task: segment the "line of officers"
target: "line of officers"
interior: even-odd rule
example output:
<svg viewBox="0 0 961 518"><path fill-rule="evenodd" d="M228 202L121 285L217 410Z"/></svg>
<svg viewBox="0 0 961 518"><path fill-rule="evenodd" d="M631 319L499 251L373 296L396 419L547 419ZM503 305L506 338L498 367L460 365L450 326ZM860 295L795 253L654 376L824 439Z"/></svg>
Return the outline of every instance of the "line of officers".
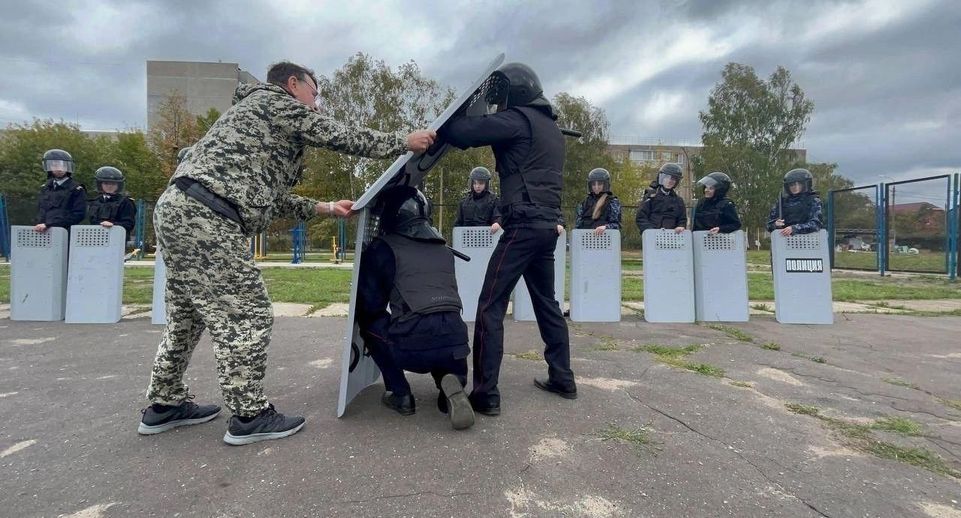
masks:
<svg viewBox="0 0 961 518"><path fill-rule="evenodd" d="M95 173L97 196L88 199L86 190L83 185L73 179L74 161L70 153L60 149L52 149L45 152L41 162L47 178L41 188L38 199L38 209L34 229L38 232L43 232L52 227L60 227L69 230L71 226L81 224L86 219L90 225L100 225L104 227L120 226L124 228L129 240L136 223L136 207L133 201L124 191L125 180L123 174L118 168L110 166L99 167Z"/></svg>
<svg viewBox="0 0 961 518"><path fill-rule="evenodd" d="M815 232L823 228L822 205L813 184L813 175L806 169L796 167L783 176L783 189L769 214L766 227L769 232L777 232L785 236ZM679 234L688 228L688 217L683 198L676 192L683 175L682 168L677 163L666 163L659 169L657 176L645 190L638 207L635 222L641 233L651 229L672 229ZM696 182L699 198L693 212L692 231L707 231L713 234L735 232L743 227L734 203L727 195L735 185L730 176L722 172L712 172ZM604 168L595 168L589 172L587 179L588 193L576 208L574 229L594 229L594 234L601 234L606 230L620 230L622 211L620 200L611 191L611 174ZM476 167L469 173L470 191L460 203L454 226L490 226L492 234L502 229L500 216L497 197L490 189L491 172L485 167Z"/></svg>

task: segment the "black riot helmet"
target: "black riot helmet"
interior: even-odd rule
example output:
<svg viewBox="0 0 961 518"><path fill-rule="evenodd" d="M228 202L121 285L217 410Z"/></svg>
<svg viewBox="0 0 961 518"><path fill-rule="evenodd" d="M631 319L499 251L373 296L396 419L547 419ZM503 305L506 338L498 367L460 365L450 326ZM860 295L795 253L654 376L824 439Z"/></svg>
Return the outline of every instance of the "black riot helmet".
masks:
<svg viewBox="0 0 961 518"><path fill-rule="evenodd" d="M192 151L192 146L190 146L180 149L177 155L177 163L178 165L184 161Z"/></svg>
<svg viewBox="0 0 961 518"><path fill-rule="evenodd" d="M697 183L697 185L702 193L705 187L710 187L714 189L714 199L720 199L724 197L733 184L731 178L726 174L722 172L713 172L700 179Z"/></svg>
<svg viewBox="0 0 961 518"><path fill-rule="evenodd" d="M96 188L99 193L105 193L102 189L102 185L104 182L108 182L117 184L116 194L122 192L124 187L124 175L119 169L111 166L105 166L97 169L95 175Z"/></svg>
<svg viewBox="0 0 961 518"><path fill-rule="evenodd" d="M469 175L469 190L473 192L473 183L476 181L484 182L485 186L485 190L489 190L492 174L486 167L479 166L472 169Z"/></svg>
<svg viewBox="0 0 961 518"><path fill-rule="evenodd" d="M809 193L813 191L813 175L807 169L799 168L791 170L785 174L783 182L784 194L791 196L790 186L795 183L799 183L802 185L802 189L801 193Z"/></svg>
<svg viewBox="0 0 961 518"><path fill-rule="evenodd" d="M61 149L50 149L44 153L42 160L43 169L47 174L48 178L53 177L52 171L57 170L66 172L66 176L71 176L74 171L74 163L71 154Z"/></svg>
<svg viewBox="0 0 961 518"><path fill-rule="evenodd" d="M601 168L595 168L589 171L587 185L589 194L593 193L592 186L593 182L603 182L603 188L602 192L611 192L611 176L608 170Z"/></svg>
<svg viewBox="0 0 961 518"><path fill-rule="evenodd" d="M396 186L381 194L382 210L380 214L380 222L383 232L389 234L397 234L414 239L431 242L447 243L432 223L430 206L424 194L415 188L408 186Z"/></svg>
<svg viewBox="0 0 961 518"><path fill-rule="evenodd" d="M683 174L682 168L676 163L665 163L660 168L658 173L657 184L667 189L666 182L668 178L674 178L675 182L674 186L670 189L676 189L680 184Z"/></svg>
<svg viewBox="0 0 961 518"><path fill-rule="evenodd" d="M514 62L505 64L492 73L489 79L491 84L486 94L485 99L489 105L493 105L509 107L520 106L550 106L548 101L543 96L543 90L539 79L535 72L528 66L521 63Z"/></svg>

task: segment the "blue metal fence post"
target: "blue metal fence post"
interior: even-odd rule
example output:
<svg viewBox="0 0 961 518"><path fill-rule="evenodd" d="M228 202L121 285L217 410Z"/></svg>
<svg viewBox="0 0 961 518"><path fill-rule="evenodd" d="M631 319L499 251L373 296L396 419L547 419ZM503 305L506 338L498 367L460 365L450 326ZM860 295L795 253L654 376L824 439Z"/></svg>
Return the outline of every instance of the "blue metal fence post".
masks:
<svg viewBox="0 0 961 518"><path fill-rule="evenodd" d="M957 278L959 267L959 242L961 242L961 220L959 220L959 214L961 214L961 184L961 174L956 173L953 177L953 192L949 183L949 189L948 232L948 269L949 279L953 280Z"/></svg>
<svg viewBox="0 0 961 518"><path fill-rule="evenodd" d="M291 231L292 237L292 249L293 255L292 260L292 264L300 264L304 261L306 234L306 225L304 221L300 221Z"/></svg>
<svg viewBox="0 0 961 518"><path fill-rule="evenodd" d="M337 252L339 260L342 262L346 261L346 252L348 247L347 242L347 223L345 219L338 219L338 245L339 247Z"/></svg>
<svg viewBox="0 0 961 518"><path fill-rule="evenodd" d="M135 244L135 248L140 251L137 257L138 260L142 260L146 252L145 247L145 239L146 205L143 199L136 200L136 216L134 234L133 240Z"/></svg>
<svg viewBox="0 0 961 518"><path fill-rule="evenodd" d="M878 190L876 216L879 239L877 249L879 275L884 276L887 266L887 246L888 240L887 217L887 190L885 182L882 182L877 185Z"/></svg>
<svg viewBox="0 0 961 518"><path fill-rule="evenodd" d="M831 268L834 268L835 262L835 250L836 244L834 212L834 204L835 190L828 190L827 211L827 228L829 248L829 259Z"/></svg>
<svg viewBox="0 0 961 518"><path fill-rule="evenodd" d="M11 240L11 229L8 216L7 209L6 199L4 194L0 193L0 255L10 260Z"/></svg>

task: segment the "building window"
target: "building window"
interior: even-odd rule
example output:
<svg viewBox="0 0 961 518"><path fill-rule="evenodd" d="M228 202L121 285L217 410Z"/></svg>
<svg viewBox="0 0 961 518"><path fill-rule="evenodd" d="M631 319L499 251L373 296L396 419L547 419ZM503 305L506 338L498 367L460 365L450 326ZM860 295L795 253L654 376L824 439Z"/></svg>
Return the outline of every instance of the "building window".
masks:
<svg viewBox="0 0 961 518"><path fill-rule="evenodd" d="M637 162L654 161L654 151L650 150L630 150L629 157L632 162Z"/></svg>
<svg viewBox="0 0 961 518"><path fill-rule="evenodd" d="M661 154L661 160L664 161L669 162L673 161L675 156L674 153L667 151L662 151Z"/></svg>

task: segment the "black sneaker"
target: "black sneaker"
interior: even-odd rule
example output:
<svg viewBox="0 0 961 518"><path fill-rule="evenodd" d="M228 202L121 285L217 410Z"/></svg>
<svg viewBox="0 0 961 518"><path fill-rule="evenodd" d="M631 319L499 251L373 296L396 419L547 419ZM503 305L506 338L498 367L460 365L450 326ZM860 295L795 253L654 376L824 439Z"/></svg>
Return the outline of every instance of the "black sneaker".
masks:
<svg viewBox="0 0 961 518"><path fill-rule="evenodd" d="M557 394L566 399L570 399L572 400L577 399L577 391L575 386L573 389L561 386L548 379L535 379L534 382L535 386L545 391Z"/></svg>
<svg viewBox="0 0 961 518"><path fill-rule="evenodd" d="M447 407L449 410L449 417L453 428L457 430L465 429L470 427L474 424L475 418L473 410L460 382L457 377L451 374L446 374L441 381L441 385L443 393L446 397Z"/></svg>
<svg viewBox="0 0 961 518"><path fill-rule="evenodd" d="M382 398L382 403L388 407L402 415L407 416L415 414L415 401L412 394L401 395L397 395L392 392L385 392Z"/></svg>
<svg viewBox="0 0 961 518"><path fill-rule="evenodd" d="M301 417L288 417L276 411L271 403L263 410L255 417L247 422L243 422L236 414L230 418L227 431L224 437L225 442L232 445L244 445L266 440L280 439L297 433L305 424L305 419Z"/></svg>
<svg viewBox="0 0 961 518"><path fill-rule="evenodd" d="M212 420L218 416L221 409L218 405L199 405L191 401L192 395L178 406L154 404L142 410L142 419L138 427L138 433L142 435L149 435L161 433L177 427L204 423Z"/></svg>

